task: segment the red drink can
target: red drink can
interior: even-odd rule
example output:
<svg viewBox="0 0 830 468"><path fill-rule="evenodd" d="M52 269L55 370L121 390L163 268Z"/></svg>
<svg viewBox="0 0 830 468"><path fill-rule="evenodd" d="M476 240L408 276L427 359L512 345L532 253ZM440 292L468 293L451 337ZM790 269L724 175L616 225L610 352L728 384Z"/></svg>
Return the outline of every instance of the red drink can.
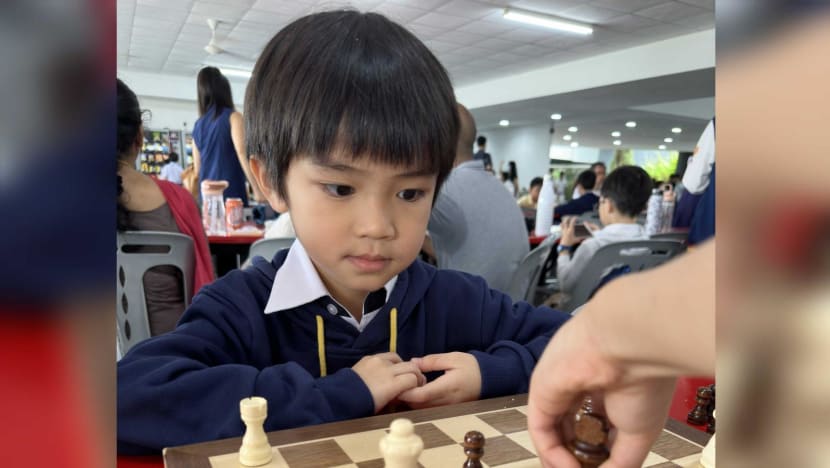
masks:
<svg viewBox="0 0 830 468"><path fill-rule="evenodd" d="M241 198L227 198L225 204L226 223L229 229L239 229L243 224L244 220L243 207L243 203Z"/></svg>

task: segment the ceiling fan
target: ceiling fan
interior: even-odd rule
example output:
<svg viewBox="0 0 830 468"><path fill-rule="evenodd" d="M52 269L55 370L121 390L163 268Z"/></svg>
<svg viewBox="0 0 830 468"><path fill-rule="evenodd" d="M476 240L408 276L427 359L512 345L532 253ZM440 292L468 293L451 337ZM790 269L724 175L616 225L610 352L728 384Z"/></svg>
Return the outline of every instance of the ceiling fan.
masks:
<svg viewBox="0 0 830 468"><path fill-rule="evenodd" d="M226 46L229 41L226 37L221 39L217 37L217 29L221 21L210 18L206 20L211 32L211 37L207 45L203 48L210 56L223 55L233 57L237 59L242 60L249 64L254 59L243 54L237 53L227 49Z"/></svg>

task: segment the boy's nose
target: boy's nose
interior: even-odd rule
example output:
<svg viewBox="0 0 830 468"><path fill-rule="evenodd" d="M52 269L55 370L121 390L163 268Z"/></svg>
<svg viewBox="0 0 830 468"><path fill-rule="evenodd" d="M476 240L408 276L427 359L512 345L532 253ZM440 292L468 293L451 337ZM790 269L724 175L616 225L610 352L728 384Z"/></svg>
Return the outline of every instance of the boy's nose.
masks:
<svg viewBox="0 0 830 468"><path fill-rule="evenodd" d="M378 239L389 238L395 236L395 227L392 214L391 209L387 204L378 202L369 202L357 209L355 228L356 234L360 237L366 237Z"/></svg>

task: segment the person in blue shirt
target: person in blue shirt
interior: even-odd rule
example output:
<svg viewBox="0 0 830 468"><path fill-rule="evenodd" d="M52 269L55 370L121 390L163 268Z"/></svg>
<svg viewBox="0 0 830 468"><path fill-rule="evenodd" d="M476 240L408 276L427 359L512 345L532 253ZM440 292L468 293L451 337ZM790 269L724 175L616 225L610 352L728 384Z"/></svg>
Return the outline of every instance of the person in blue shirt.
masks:
<svg viewBox="0 0 830 468"><path fill-rule="evenodd" d="M254 258L250 268L234 271L200 290L174 331L135 345L118 364L118 451L123 454L151 453L164 447L242 435L244 427L239 417L239 400L256 394L269 401L266 431L374 415L389 406L429 407L528 391L530 374L549 339L569 315L546 307L535 308L489 288L482 278L457 271L439 270L417 260L436 193L452 168L460 123L451 82L444 68L422 42L401 26L377 14L335 10L308 15L286 26L267 44L253 71L244 102L251 170L269 203L280 212L290 211L297 238L291 248L280 251L272 259Z"/></svg>
<svg viewBox="0 0 830 468"><path fill-rule="evenodd" d="M591 170L585 170L579 174L575 184L575 191L579 192L580 196L566 203L558 205L554 209L554 216L557 220L566 215L579 215L583 213L593 211L598 204L599 198L593 191L597 180L597 175Z"/></svg>

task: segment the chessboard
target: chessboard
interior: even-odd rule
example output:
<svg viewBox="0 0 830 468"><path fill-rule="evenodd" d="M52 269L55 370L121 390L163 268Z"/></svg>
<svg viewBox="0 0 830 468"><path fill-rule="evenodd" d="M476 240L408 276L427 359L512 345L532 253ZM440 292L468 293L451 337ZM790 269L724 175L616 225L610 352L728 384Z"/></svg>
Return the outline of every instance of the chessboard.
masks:
<svg viewBox="0 0 830 468"><path fill-rule="evenodd" d="M481 460L485 466L507 468L538 467L540 463L528 432L526 413L527 395L517 395L420 410L410 411L268 433L273 455L271 462L261 467L315 468L333 467L384 468L379 448L379 440L385 435L392 420L405 417L415 423L415 432L423 439L424 449L419 459L420 465L425 468L461 466L467 458L461 444L467 431L478 430L485 436L484 454ZM700 454L710 435L670 418L661 435L653 446L643 466L655 468L674 467L697 467ZM240 468L238 453L241 443L241 437L164 449L165 468Z"/></svg>

